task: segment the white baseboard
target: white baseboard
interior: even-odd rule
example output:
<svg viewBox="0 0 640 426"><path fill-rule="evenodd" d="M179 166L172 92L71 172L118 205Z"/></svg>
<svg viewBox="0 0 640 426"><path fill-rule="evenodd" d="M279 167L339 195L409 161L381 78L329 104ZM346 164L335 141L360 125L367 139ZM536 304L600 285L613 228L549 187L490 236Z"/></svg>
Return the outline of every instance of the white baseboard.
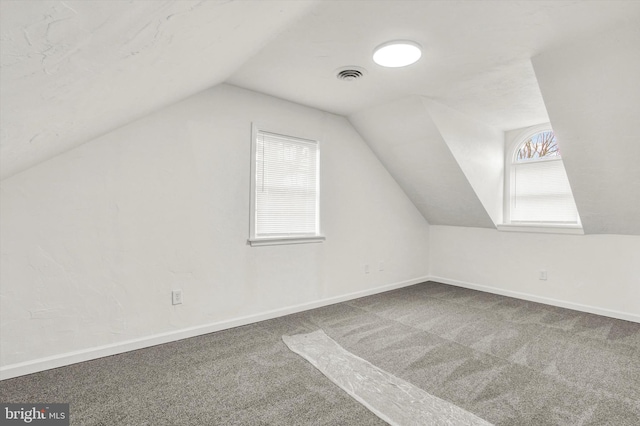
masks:
<svg viewBox="0 0 640 426"><path fill-rule="evenodd" d="M437 276L425 276L388 285L296 305L223 321L154 335L57 355L0 367L0 380L3 380L82 362L166 343L250 324L290 314L321 307L401 288L428 281L432 281L516 298L619 319L633 322L640 323L640 315L586 305L483 285L466 282Z"/></svg>
<svg viewBox="0 0 640 426"><path fill-rule="evenodd" d="M441 277L435 276L431 276L430 281L471 289L497 294L501 295L560 307L604 316L633 322L640 323L640 315L612 310L598 307L571 302L525 293L472 283Z"/></svg>
<svg viewBox="0 0 640 426"><path fill-rule="evenodd" d="M228 329L295 313L338 303L392 290L428 281L430 277L426 276L388 285L296 305L209 324L173 331L125 341L81 350L9 365L0 368L0 380L3 380L82 362L166 343Z"/></svg>

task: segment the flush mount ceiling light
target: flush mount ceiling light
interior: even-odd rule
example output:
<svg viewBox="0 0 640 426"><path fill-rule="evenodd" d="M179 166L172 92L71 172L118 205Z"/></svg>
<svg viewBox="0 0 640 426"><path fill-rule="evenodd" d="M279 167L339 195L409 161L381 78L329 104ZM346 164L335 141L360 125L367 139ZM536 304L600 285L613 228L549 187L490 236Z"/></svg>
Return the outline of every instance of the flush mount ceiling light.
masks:
<svg viewBox="0 0 640 426"><path fill-rule="evenodd" d="M390 41L379 46L374 50L373 59L377 64L386 67L402 67L410 65L419 60L421 56L421 49L420 45L414 42L405 40L399 40L397 41Z"/></svg>

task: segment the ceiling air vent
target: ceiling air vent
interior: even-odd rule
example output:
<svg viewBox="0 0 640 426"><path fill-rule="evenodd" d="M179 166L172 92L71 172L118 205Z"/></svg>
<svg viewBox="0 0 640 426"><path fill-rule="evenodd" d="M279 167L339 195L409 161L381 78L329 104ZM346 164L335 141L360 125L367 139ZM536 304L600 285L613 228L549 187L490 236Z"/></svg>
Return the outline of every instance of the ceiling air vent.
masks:
<svg viewBox="0 0 640 426"><path fill-rule="evenodd" d="M348 81L353 81L358 79L364 76L366 72L363 68L352 66L348 66L350 67L345 67L338 70L336 75L339 80Z"/></svg>

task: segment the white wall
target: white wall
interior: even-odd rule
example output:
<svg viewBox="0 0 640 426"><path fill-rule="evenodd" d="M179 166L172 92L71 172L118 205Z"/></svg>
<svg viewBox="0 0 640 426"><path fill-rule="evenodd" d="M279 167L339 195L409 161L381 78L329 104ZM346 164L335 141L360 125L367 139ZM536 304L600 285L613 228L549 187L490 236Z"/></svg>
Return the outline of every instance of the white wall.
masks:
<svg viewBox="0 0 640 426"><path fill-rule="evenodd" d="M25 371L118 351L118 345L129 341L120 350L144 345L130 342L160 335L171 341L171 333L205 326L357 292L367 292L383 286L424 278L428 273L428 224L345 118L223 84L139 120L1 182L1 213L2 257L0 297L1 364L7 377L20 365ZM318 138L321 142L321 219L325 243L250 248L247 244L249 225L250 136L252 120L297 136ZM183 289L184 305L171 306L171 289ZM364 263L371 263L371 274L364 274ZM51 363L39 363L45 357L54 357ZM378 271L378 262L384 262L384 271Z"/></svg>
<svg viewBox="0 0 640 426"><path fill-rule="evenodd" d="M508 232L479 228L440 226L430 226L430 254L431 274L434 280L567 307L640 322L640 237L615 235L570 235ZM545 282L538 279L539 270L547 270L548 278Z"/></svg>
<svg viewBox="0 0 640 426"><path fill-rule="evenodd" d="M637 132L640 107L640 26L635 22L626 26L622 26L541 54L531 59L554 132L558 139L565 167L585 233L590 234L609 234L640 235L640 168L638 164L640 153Z"/></svg>
<svg viewBox="0 0 640 426"><path fill-rule="evenodd" d="M410 96L388 103L372 107L349 116L349 120L362 136L430 224L439 224L495 228L495 224L485 208L446 141L425 106L423 98L419 96Z"/></svg>
<svg viewBox="0 0 640 426"><path fill-rule="evenodd" d="M457 162L494 224L503 223L504 154L504 133L460 112L427 98L422 97L425 107L438 130Z"/></svg>

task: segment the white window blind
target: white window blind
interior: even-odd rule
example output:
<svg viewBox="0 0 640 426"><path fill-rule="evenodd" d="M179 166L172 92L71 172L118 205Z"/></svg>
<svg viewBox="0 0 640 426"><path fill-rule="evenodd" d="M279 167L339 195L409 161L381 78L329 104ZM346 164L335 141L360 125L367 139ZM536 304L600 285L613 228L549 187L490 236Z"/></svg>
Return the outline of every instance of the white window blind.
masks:
<svg viewBox="0 0 640 426"><path fill-rule="evenodd" d="M516 222L543 223L558 223L575 224L579 223L579 217L566 173L561 159L515 163L512 168L511 221Z"/></svg>
<svg viewBox="0 0 640 426"><path fill-rule="evenodd" d="M256 134L255 151L254 238L302 237L319 235L319 149L318 142L270 133L258 130Z"/></svg>

